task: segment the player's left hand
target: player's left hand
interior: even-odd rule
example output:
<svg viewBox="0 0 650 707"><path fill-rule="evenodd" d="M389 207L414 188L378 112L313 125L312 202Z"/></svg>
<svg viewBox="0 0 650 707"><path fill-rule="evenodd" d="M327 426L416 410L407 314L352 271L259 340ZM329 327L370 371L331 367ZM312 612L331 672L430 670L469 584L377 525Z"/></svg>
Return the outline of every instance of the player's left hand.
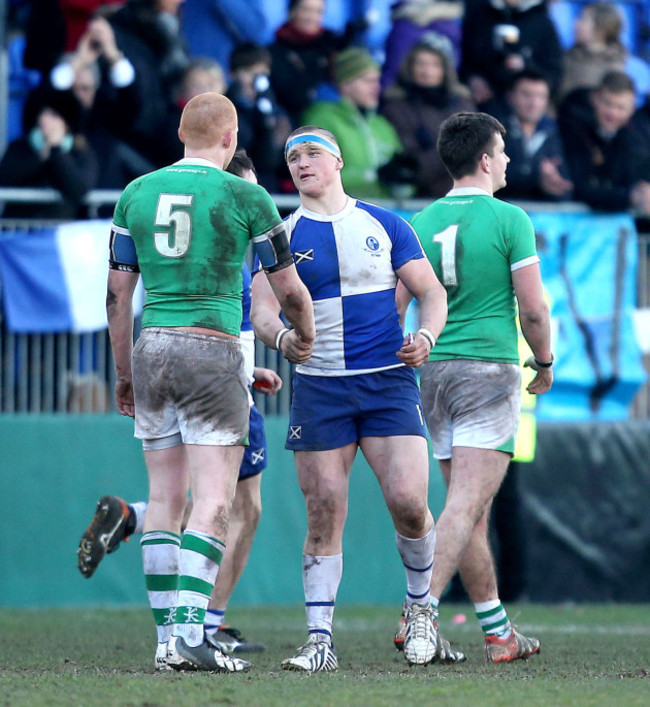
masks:
<svg viewBox="0 0 650 707"><path fill-rule="evenodd" d="M431 347L427 338L419 333L414 334L408 334L404 339L403 345L397 353L398 358L407 365L415 368L424 364L428 359Z"/></svg>
<svg viewBox="0 0 650 707"><path fill-rule="evenodd" d="M532 356L527 359L523 365L536 371L537 373L535 377L529 384L526 389L531 394L542 394L549 391L553 382L553 372L552 367L543 368L537 365L534 356Z"/></svg>
<svg viewBox="0 0 650 707"><path fill-rule="evenodd" d="M286 335L282 337L280 348L280 352L286 359L292 363L299 364L306 362L311 355L313 348L313 343L307 343L298 335L294 329L291 329Z"/></svg>
<svg viewBox="0 0 650 707"><path fill-rule="evenodd" d="M276 372L270 369L261 367L255 367L254 372L254 388L267 395L274 395L278 393L282 386L282 380Z"/></svg>

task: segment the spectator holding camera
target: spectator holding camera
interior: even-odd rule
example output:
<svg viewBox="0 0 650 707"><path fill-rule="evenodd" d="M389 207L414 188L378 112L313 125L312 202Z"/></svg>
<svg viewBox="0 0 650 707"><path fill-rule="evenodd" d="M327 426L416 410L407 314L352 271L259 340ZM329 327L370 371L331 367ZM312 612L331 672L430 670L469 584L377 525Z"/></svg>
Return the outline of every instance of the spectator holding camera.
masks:
<svg viewBox="0 0 650 707"><path fill-rule="evenodd" d="M241 43L234 48L230 58L231 85L226 95L236 107L239 121L238 144L247 151L256 167L259 183L268 190L274 192L279 190L279 175L284 167L284 145L291 131L291 124L286 113L278 104L270 83L271 65L271 55L268 49L248 43Z"/></svg>
<svg viewBox="0 0 650 707"><path fill-rule="evenodd" d="M135 67L141 99L141 110L129 133L129 143L157 166L161 167L167 164L159 149L159 135L169 114L173 109L176 87L189 63L189 57L180 26L180 10L183 0L126 0L125 4L109 18L119 47Z"/></svg>
<svg viewBox="0 0 650 707"><path fill-rule="evenodd" d="M402 146L395 128L385 117L377 113L380 94L380 68L366 49L352 47L338 54L334 62L334 76L341 98L337 101L320 101L308 108L303 117L303 124L317 126L336 135L343 162L341 174L345 189L351 196L364 199L389 196L388 190L380 177L380 171L394 167L393 175L381 174L392 180L394 173L399 171L399 156L402 152ZM414 176L412 171L407 177Z"/></svg>
<svg viewBox="0 0 650 707"><path fill-rule="evenodd" d="M458 82L453 62L453 47L448 37L430 31L423 36L405 56L398 82L385 91L382 113L395 127L406 154L412 156L416 165L416 197L442 197L452 188L452 181L446 168L440 159L436 146L439 129L443 121L454 113L464 111L474 111L475 107L468 90Z"/></svg>
<svg viewBox="0 0 650 707"><path fill-rule="evenodd" d="M527 69L516 75L508 92L505 103L498 106L491 112L506 128L505 148L510 160L508 167L507 184L501 192L505 199L540 200L570 199L573 187L565 160L560 134L556 121L549 115L550 99L550 85L547 77L542 73L533 69Z"/></svg>
<svg viewBox="0 0 650 707"><path fill-rule="evenodd" d="M548 12L545 0L467 0L462 29L460 78L468 84L477 105L483 110L491 99L503 97L507 91L514 75L524 69L535 68L542 71L548 76L553 94L560 81L562 69L562 52L557 32Z"/></svg>
<svg viewBox="0 0 650 707"><path fill-rule="evenodd" d="M131 127L138 118L141 102L134 66L117 47L114 31L106 18L99 16L92 19L80 40L76 51L66 56L54 67L49 76L50 83L56 91L72 93L79 102L81 111L80 129L94 149L102 167L97 188L124 188L129 181L152 169L152 164L126 143Z"/></svg>

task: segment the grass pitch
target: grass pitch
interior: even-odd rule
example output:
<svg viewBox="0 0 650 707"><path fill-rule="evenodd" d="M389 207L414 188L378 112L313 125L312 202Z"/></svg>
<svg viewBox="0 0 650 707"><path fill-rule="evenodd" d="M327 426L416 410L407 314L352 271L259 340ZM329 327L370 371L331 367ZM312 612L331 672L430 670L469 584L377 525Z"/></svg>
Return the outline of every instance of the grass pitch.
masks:
<svg viewBox="0 0 650 707"><path fill-rule="evenodd" d="M508 606L510 616L522 632L542 639L542 653L526 661L494 666L483 663L482 636L470 605L444 605L439 623L443 634L468 655L467 662L456 667L435 665L411 669L391 644L400 607L338 607L335 622L335 638L340 668L336 674L304 675L280 670L279 665L305 638L303 608L232 608L228 620L251 639L267 643L267 651L249 656L255 667L245 674L154 673L155 636L148 609L77 610L26 610L0 609L0 705L122 705L152 707L159 705L358 705L527 705L650 705L650 605L545 605ZM466 623L453 623L452 616L466 615Z"/></svg>

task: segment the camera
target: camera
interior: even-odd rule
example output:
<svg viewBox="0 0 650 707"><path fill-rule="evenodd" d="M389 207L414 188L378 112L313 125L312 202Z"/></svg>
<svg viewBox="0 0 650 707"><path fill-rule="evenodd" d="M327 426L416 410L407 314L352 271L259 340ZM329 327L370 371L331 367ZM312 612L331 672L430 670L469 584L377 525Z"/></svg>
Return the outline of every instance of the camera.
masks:
<svg viewBox="0 0 650 707"><path fill-rule="evenodd" d="M266 116L270 116L275 111L274 98L271 88L269 77L265 74L256 74L253 79L252 84L256 93L255 106L259 112Z"/></svg>
<svg viewBox="0 0 650 707"><path fill-rule="evenodd" d="M508 54L518 51L520 39L520 30L517 26L509 24L501 24L494 27L493 41L496 50Z"/></svg>
<svg viewBox="0 0 650 707"><path fill-rule="evenodd" d="M253 87L255 91L258 95L264 94L268 92L270 88L270 81L268 75L260 73L255 75L252 82Z"/></svg>

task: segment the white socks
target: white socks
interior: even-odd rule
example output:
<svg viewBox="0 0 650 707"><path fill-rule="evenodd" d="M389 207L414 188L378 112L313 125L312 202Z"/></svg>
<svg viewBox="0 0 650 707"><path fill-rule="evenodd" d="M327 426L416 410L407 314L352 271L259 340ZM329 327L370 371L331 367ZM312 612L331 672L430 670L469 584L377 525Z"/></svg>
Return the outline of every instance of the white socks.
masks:
<svg viewBox="0 0 650 707"><path fill-rule="evenodd" d="M343 567L343 558L342 554L330 556L318 556L303 554L303 581L308 632L323 634L323 638L331 641L333 616L338 588L341 580Z"/></svg>
<svg viewBox="0 0 650 707"><path fill-rule="evenodd" d="M406 599L407 605L414 603L428 605L431 600L429 589L432 574L435 543L435 526L432 526L428 533L421 538L415 539L407 538L396 532L396 544L405 569L407 581L407 592Z"/></svg>

